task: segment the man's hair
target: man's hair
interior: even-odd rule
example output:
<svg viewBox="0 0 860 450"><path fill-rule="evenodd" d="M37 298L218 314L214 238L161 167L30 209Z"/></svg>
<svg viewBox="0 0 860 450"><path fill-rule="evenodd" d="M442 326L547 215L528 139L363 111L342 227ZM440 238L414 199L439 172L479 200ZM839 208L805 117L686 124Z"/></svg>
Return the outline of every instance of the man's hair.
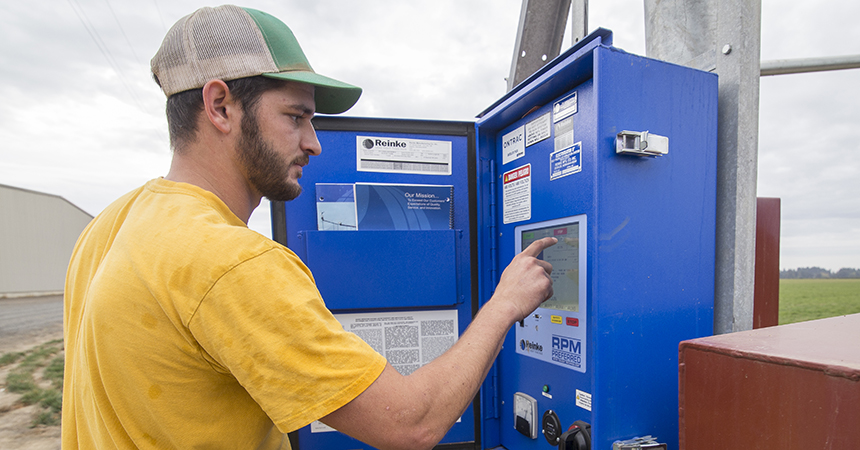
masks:
<svg viewBox="0 0 860 450"><path fill-rule="evenodd" d="M174 94L167 99L166 110L171 148L177 153L181 153L183 148L194 141L196 137L198 118L204 107L202 88L198 88ZM259 76L255 76L225 81L232 95L238 100L244 113L253 115L256 110L256 105L263 94L268 91L280 88L286 83L285 81ZM157 84L158 79L154 77Z"/></svg>

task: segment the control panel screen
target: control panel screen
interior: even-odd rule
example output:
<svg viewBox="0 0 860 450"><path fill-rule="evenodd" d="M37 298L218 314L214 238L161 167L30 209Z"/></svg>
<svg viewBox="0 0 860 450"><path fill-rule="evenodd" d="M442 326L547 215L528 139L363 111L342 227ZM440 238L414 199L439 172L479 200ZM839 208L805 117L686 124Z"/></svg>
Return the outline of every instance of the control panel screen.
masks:
<svg viewBox="0 0 860 450"><path fill-rule="evenodd" d="M537 257L551 263L553 267L552 275L554 295L542 304L542 308L573 312L578 312L580 308L579 294L580 274L580 222L561 223L540 228L520 230L521 250L525 249L533 242L545 237L554 237L558 239L558 244L548 248Z"/></svg>
<svg viewBox="0 0 860 450"><path fill-rule="evenodd" d="M552 263L553 296L540 305L534 312L515 325L517 345L516 352L524 357L533 358L575 371L583 373L587 370L587 319L588 299L586 291L587 279L587 218L584 214L517 226L514 233L514 248L520 252L535 241L545 237L556 237L559 243L544 250L537 258Z"/></svg>

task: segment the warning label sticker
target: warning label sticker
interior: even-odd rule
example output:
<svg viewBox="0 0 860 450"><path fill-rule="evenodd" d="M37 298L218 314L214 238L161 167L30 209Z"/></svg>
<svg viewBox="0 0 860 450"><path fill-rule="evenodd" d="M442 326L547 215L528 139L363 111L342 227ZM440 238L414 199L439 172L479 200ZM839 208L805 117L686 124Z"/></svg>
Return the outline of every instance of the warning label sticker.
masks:
<svg viewBox="0 0 860 450"><path fill-rule="evenodd" d="M506 224L531 219L531 163L517 168L503 174L503 223Z"/></svg>
<svg viewBox="0 0 860 450"><path fill-rule="evenodd" d="M575 402L577 406L590 411L592 410L592 398L591 394L580 390L576 388L576 398Z"/></svg>

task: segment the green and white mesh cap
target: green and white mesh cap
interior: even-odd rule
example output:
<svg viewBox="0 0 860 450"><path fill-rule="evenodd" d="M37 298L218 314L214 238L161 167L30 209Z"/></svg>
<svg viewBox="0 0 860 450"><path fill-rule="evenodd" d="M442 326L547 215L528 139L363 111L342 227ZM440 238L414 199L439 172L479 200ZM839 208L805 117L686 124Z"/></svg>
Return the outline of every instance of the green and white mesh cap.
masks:
<svg viewBox="0 0 860 450"><path fill-rule="evenodd" d="M361 88L315 73L290 29L278 19L261 11L229 5L224 5L216 8L204 7L179 20L168 32L160 48L151 61L151 69L167 97L176 93L203 87L209 81L214 79L229 80L260 75L272 78L302 82L315 86L316 111L321 113L336 114L346 111L356 103L361 94Z"/></svg>

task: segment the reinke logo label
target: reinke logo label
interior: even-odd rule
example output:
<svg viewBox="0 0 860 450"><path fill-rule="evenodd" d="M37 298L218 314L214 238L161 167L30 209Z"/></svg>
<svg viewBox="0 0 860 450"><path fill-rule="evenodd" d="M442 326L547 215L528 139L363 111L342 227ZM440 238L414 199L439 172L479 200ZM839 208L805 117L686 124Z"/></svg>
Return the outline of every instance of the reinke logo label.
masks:
<svg viewBox="0 0 860 450"><path fill-rule="evenodd" d="M521 350L529 352L533 352L542 354L543 349L542 345L536 342L532 342L527 340L521 339L520 344Z"/></svg>
<svg viewBox="0 0 860 450"><path fill-rule="evenodd" d="M361 145L367 149L371 149L378 146L380 147L403 148L407 148L407 142L391 139L368 139L363 140Z"/></svg>

